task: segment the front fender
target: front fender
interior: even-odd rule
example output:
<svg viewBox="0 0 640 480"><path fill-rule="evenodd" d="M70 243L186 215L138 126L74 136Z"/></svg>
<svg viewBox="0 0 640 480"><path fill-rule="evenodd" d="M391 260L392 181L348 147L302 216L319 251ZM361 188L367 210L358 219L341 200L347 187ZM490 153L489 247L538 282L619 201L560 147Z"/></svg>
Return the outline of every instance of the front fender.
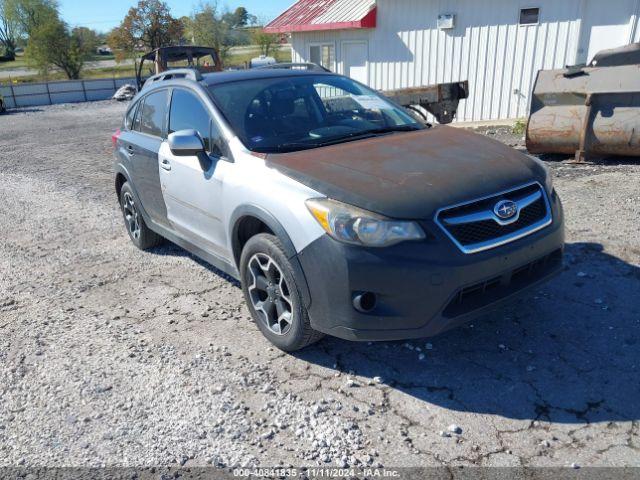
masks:
<svg viewBox="0 0 640 480"><path fill-rule="evenodd" d="M303 271L297 256L297 252L291 239L282 224L270 213L262 207L252 204L245 204L237 207L232 214L230 219L231 231L231 242L234 259L236 267L240 272L240 264L241 248L238 234L238 230L241 220L246 217L255 217L267 225L280 241L285 251L285 253L293 269L294 277L302 295L305 307L309 309L311 302L311 298L306 278Z"/></svg>

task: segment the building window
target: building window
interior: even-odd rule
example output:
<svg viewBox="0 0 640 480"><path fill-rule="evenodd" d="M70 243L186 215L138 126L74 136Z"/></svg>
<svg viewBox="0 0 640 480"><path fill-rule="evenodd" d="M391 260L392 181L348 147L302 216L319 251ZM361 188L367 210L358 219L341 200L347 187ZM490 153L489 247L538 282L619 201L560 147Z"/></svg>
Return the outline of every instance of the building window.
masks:
<svg viewBox="0 0 640 480"><path fill-rule="evenodd" d="M324 44L320 45L314 45L310 46L309 54L310 62L320 65L328 69L332 70L334 65L335 57L335 48L333 44Z"/></svg>
<svg viewBox="0 0 640 480"><path fill-rule="evenodd" d="M539 24L539 20L540 8L524 8L520 10L520 19L519 21L520 25L535 25Z"/></svg>

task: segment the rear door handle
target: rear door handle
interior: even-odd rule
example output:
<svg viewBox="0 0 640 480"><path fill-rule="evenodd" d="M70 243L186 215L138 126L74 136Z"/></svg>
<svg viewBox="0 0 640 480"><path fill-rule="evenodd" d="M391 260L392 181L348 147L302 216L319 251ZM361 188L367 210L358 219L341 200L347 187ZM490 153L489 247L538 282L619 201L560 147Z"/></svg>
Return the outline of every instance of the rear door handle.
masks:
<svg viewBox="0 0 640 480"><path fill-rule="evenodd" d="M165 170L169 171L171 170L171 166L170 162L166 159L163 159L161 162L161 168L163 168Z"/></svg>

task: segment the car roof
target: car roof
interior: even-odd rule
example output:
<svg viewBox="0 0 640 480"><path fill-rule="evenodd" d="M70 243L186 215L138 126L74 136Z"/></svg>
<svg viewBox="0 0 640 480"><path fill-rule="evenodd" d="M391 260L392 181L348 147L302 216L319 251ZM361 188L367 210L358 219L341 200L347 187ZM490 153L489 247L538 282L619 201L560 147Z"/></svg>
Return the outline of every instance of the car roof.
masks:
<svg viewBox="0 0 640 480"><path fill-rule="evenodd" d="M265 68L258 68L256 69L218 72L203 74L201 80L196 81L188 78L173 78L161 81L157 81L150 84L146 82L136 95L135 100L155 90L175 86L185 86L196 84L206 87L241 81L246 81L256 79L286 78L313 76L341 77L337 73L314 70L275 68L271 69Z"/></svg>
<svg viewBox="0 0 640 480"><path fill-rule="evenodd" d="M203 75L202 84L209 86L226 83L256 79L282 78L306 76L337 76L337 74L330 72L320 72L316 70L292 69L279 69L260 68L256 69L218 72Z"/></svg>

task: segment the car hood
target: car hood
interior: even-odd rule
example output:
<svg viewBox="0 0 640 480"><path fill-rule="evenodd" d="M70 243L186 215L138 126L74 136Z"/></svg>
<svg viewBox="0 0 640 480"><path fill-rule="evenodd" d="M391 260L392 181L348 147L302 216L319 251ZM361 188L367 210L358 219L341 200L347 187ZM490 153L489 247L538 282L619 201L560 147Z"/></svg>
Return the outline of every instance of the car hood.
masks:
<svg viewBox="0 0 640 480"><path fill-rule="evenodd" d="M405 132L290 153L270 154L266 157L267 165L327 196L389 217L403 219L430 219L438 209L537 181L543 184L546 174L543 167L526 155L489 138L459 128L436 126L432 128L413 132Z"/></svg>

